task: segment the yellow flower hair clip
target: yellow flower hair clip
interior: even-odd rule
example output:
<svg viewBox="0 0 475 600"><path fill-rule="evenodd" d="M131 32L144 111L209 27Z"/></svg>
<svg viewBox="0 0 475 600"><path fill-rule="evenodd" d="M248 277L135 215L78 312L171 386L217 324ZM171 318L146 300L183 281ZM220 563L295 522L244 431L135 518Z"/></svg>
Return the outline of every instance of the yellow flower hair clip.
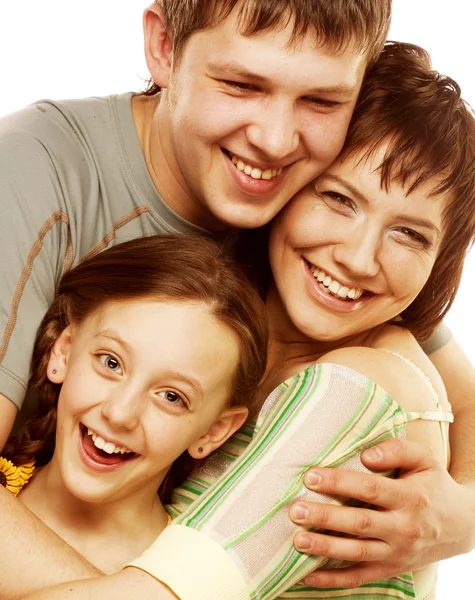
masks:
<svg viewBox="0 0 475 600"><path fill-rule="evenodd" d="M10 461L0 456L0 485L2 485L16 497L28 482L32 476L35 469L35 460L17 467Z"/></svg>

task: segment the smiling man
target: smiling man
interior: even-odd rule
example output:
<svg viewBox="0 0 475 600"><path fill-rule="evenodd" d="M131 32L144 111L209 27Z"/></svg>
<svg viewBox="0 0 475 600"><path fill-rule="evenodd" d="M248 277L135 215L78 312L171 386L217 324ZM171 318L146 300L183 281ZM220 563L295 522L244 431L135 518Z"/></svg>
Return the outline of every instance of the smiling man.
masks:
<svg viewBox="0 0 475 600"><path fill-rule="evenodd" d="M146 94L62 102L42 102L0 121L0 180L2 267L0 373L1 446L24 398L35 331L54 295L55 286L63 271L84 257L127 239L158 233L182 232L225 237L238 229L258 227L268 222L297 191L332 163L341 149L367 66L378 57L389 27L390 0L293 0L198 0L194 2L163 0L150 6L144 14L145 52L153 83ZM364 459L369 468L400 468L405 473L396 495L382 477L375 491L364 474L323 472L319 490L360 498L371 491L373 504L394 496L394 502L366 537L379 537L389 549L383 559L369 557L364 539L351 547L354 560L369 559L356 568L319 574L318 586L349 586L404 571L469 549L474 543L475 502L470 464L470 429L475 423L468 393L470 366L442 360L441 349L438 367L451 373L448 384L458 377L458 396L451 395L455 413L467 414L458 431L453 473L465 486L455 483L432 457L416 445L396 443L380 447L380 454ZM0 509L5 517L2 537L5 550L0 559L0 595L8 600L48 585L99 574L29 514L0 487ZM130 568L117 575L46 591L44 597L94 598L98 597L167 599L176 597L167 586L138 569ZM303 526L319 528L327 520L347 522L353 517L344 510L309 505ZM342 538L304 537L295 540L300 549L337 558ZM465 507L458 516L451 515L450 505ZM198 557L183 557L180 564L193 565ZM417 537L407 523L416 523Z"/></svg>

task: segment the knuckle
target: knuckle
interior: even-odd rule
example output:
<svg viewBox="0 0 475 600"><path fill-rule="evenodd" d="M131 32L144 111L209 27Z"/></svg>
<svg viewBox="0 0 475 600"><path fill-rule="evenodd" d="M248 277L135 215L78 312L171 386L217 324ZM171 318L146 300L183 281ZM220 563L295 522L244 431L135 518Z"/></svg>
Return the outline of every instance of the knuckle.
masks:
<svg viewBox="0 0 475 600"><path fill-rule="evenodd" d="M364 543L357 543L354 548L353 553L354 557L357 562L363 562L367 561L369 557L369 553L368 549Z"/></svg>
<svg viewBox="0 0 475 600"><path fill-rule="evenodd" d="M380 490L379 483L376 476L371 476L363 481L362 486L362 494L366 502L372 504L376 502L379 496Z"/></svg>
<svg viewBox="0 0 475 600"><path fill-rule="evenodd" d="M360 575L352 575L348 582L348 587L351 588L356 588L360 587L366 583L366 581L364 577Z"/></svg>
<svg viewBox="0 0 475 600"><path fill-rule="evenodd" d="M415 500L415 507L418 512L423 512L427 510L430 506L430 501L428 497L425 493L421 493L419 494L418 494Z"/></svg>
<svg viewBox="0 0 475 600"><path fill-rule="evenodd" d="M331 542L328 536L327 536L321 535L323 536L319 536L318 542L315 544L318 546L315 550L319 552L317 553L324 556L329 556L331 552Z"/></svg>
<svg viewBox="0 0 475 600"><path fill-rule="evenodd" d="M415 523L411 523L404 527L401 532L401 541L405 540L407 544L407 542L414 544L418 542L423 536L423 532L422 528L419 524Z"/></svg>
<svg viewBox="0 0 475 600"><path fill-rule="evenodd" d="M320 528L324 528L329 524L330 520L330 513L328 509L322 506L323 507L319 507L318 516L315 516L315 519L316 523Z"/></svg>
<svg viewBox="0 0 475 600"><path fill-rule="evenodd" d="M360 508L360 512L356 515L354 523L354 528L356 533L364 533L372 529L373 524L373 520L371 516Z"/></svg>

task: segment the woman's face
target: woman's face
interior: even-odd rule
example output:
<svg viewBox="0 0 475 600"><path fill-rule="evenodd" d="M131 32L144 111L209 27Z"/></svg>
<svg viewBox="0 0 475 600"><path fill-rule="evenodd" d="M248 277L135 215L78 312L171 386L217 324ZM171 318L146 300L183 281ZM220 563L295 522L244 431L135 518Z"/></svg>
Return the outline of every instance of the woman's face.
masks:
<svg viewBox="0 0 475 600"><path fill-rule="evenodd" d="M270 238L270 261L280 302L293 328L308 338L321 341L335 341L353 337L397 316L411 304L427 281L437 256L443 233L442 218L447 195L432 196L431 192L438 182L433 180L417 188L410 194L395 180L387 191L381 188L379 168L385 147L370 159L359 162L359 156L336 162L321 176L297 195L278 216L272 226Z"/></svg>
<svg viewBox="0 0 475 600"><path fill-rule="evenodd" d="M57 462L65 486L74 496L88 502L109 502L143 493L155 494L169 467L178 456L204 436L226 408L231 392L232 381L240 356L240 347L237 335L213 316L208 306L202 303L138 300L107 304L95 312L78 327L65 330L56 343L51 356L49 369L55 368L62 382L58 408L56 450L52 460ZM212 449L205 441L199 444L205 447L202 457Z"/></svg>

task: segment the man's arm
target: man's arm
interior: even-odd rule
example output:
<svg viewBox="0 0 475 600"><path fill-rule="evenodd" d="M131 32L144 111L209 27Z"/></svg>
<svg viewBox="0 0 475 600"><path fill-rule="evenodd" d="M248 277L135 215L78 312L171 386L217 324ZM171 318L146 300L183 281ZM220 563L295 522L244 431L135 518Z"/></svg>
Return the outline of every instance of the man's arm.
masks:
<svg viewBox="0 0 475 600"><path fill-rule="evenodd" d="M5 600L16 600L27 594L49 586L75 579L82 579L90 577L96 577L101 574L74 550L49 529L15 497L0 485L0 514L2 515L1 536L2 549L0 553L0 599Z"/></svg>
<svg viewBox="0 0 475 600"><path fill-rule="evenodd" d="M451 339L448 343L431 354L430 358L440 374L446 388L448 397L453 409L455 419L450 431L450 436L452 456L450 470L452 477L459 483L475 486L475 451L473 443L475 436L475 369L455 339Z"/></svg>
<svg viewBox="0 0 475 600"><path fill-rule="evenodd" d="M356 540L314 535L296 537L296 547L308 553L350 560L359 564L345 569L319 570L306 579L306 584L321 587L354 587L380 579L415 570L431 562L468 552L475 547L475 452L473 444L475 433L475 370L454 339L446 339L446 343L429 356L443 378L454 413L455 421L450 430L452 461L449 475L428 450L416 443L392 440L362 455L364 464L373 471L399 468L402 476L396 481L341 471L337 474L330 471L318 470L322 480L318 488L309 483L309 488L332 494L341 494L369 502L384 509L371 515L369 520L356 509L316 505L306 505L308 516L297 523L313 528L326 528L338 531L344 530L363 539ZM370 553L370 538L383 540L385 552L377 556Z"/></svg>
<svg viewBox="0 0 475 600"><path fill-rule="evenodd" d="M0 455L3 448L11 432L17 413L17 408L7 397L0 393Z"/></svg>

